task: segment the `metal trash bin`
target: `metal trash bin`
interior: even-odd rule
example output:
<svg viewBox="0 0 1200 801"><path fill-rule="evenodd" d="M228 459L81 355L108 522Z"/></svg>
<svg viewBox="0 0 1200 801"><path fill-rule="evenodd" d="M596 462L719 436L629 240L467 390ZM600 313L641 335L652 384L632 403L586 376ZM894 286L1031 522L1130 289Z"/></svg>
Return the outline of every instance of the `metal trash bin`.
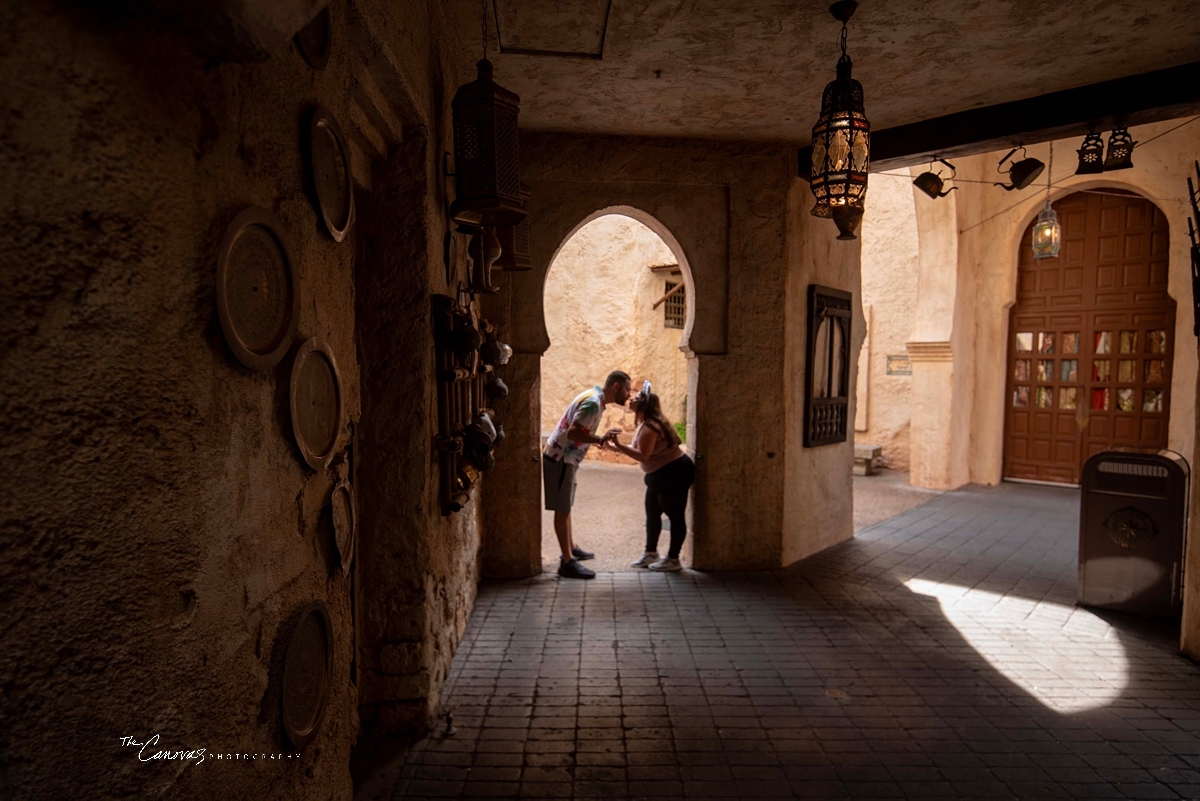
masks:
<svg viewBox="0 0 1200 801"><path fill-rule="evenodd" d="M1078 600L1080 604L1158 618L1178 619L1181 613L1184 557L1188 512L1190 467L1180 455L1169 450L1150 453L1105 450L1089 458L1083 467L1080 523Z"/></svg>

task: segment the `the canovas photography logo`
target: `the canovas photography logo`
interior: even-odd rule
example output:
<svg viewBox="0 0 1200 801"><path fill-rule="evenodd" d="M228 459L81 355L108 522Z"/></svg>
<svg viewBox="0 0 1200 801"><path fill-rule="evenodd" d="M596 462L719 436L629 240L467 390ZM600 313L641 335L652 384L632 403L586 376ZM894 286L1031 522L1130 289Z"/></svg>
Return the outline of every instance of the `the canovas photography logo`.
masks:
<svg viewBox="0 0 1200 801"><path fill-rule="evenodd" d="M237 761L282 760L299 759L300 753L275 752L271 753L230 750L214 751L208 748L172 748L160 747L161 737L156 733L142 740L129 736L123 736L118 738L122 748L136 749L137 759L142 762L170 761L187 762L196 765L202 764L207 761Z"/></svg>

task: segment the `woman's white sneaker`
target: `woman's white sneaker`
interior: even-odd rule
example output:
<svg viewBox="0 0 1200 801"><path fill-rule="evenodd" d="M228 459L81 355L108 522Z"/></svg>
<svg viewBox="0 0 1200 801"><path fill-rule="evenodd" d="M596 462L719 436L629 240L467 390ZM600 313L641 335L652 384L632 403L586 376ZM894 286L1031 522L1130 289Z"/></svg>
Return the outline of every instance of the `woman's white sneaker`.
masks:
<svg viewBox="0 0 1200 801"><path fill-rule="evenodd" d="M668 572L680 571L682 567L679 559L667 557L648 565L648 569L653 571Z"/></svg>
<svg viewBox="0 0 1200 801"><path fill-rule="evenodd" d="M639 568L644 568L649 567L656 562L659 561L659 556L657 552L647 552L637 560L631 563L630 567Z"/></svg>

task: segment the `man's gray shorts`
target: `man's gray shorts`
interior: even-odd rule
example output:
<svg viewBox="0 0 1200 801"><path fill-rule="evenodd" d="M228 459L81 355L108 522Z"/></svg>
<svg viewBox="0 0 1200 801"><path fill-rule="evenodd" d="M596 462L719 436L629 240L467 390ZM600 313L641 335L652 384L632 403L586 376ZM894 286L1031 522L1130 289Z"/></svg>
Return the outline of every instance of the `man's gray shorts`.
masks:
<svg viewBox="0 0 1200 801"><path fill-rule="evenodd" d="M550 459L543 454L542 460L544 484L545 509L566 514L570 514L575 492L577 466L558 460Z"/></svg>

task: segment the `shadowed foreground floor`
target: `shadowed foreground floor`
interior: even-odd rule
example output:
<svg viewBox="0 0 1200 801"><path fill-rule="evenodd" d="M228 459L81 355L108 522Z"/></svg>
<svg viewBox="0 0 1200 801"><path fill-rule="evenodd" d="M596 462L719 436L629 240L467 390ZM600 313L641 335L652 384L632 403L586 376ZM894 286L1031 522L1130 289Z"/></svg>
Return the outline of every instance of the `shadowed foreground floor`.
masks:
<svg viewBox="0 0 1200 801"><path fill-rule="evenodd" d="M759 574L609 573L589 582L561 581L549 574L526 582L485 583L445 688L443 709L452 711L452 734L445 726L410 751L393 794L397 798L488 796L556 798L771 797L858 798L1168 798L1200 796L1200 670L1175 653L1174 631L1074 608L1077 491L1004 484L947 493L860 533L858 537L787 570Z"/></svg>

